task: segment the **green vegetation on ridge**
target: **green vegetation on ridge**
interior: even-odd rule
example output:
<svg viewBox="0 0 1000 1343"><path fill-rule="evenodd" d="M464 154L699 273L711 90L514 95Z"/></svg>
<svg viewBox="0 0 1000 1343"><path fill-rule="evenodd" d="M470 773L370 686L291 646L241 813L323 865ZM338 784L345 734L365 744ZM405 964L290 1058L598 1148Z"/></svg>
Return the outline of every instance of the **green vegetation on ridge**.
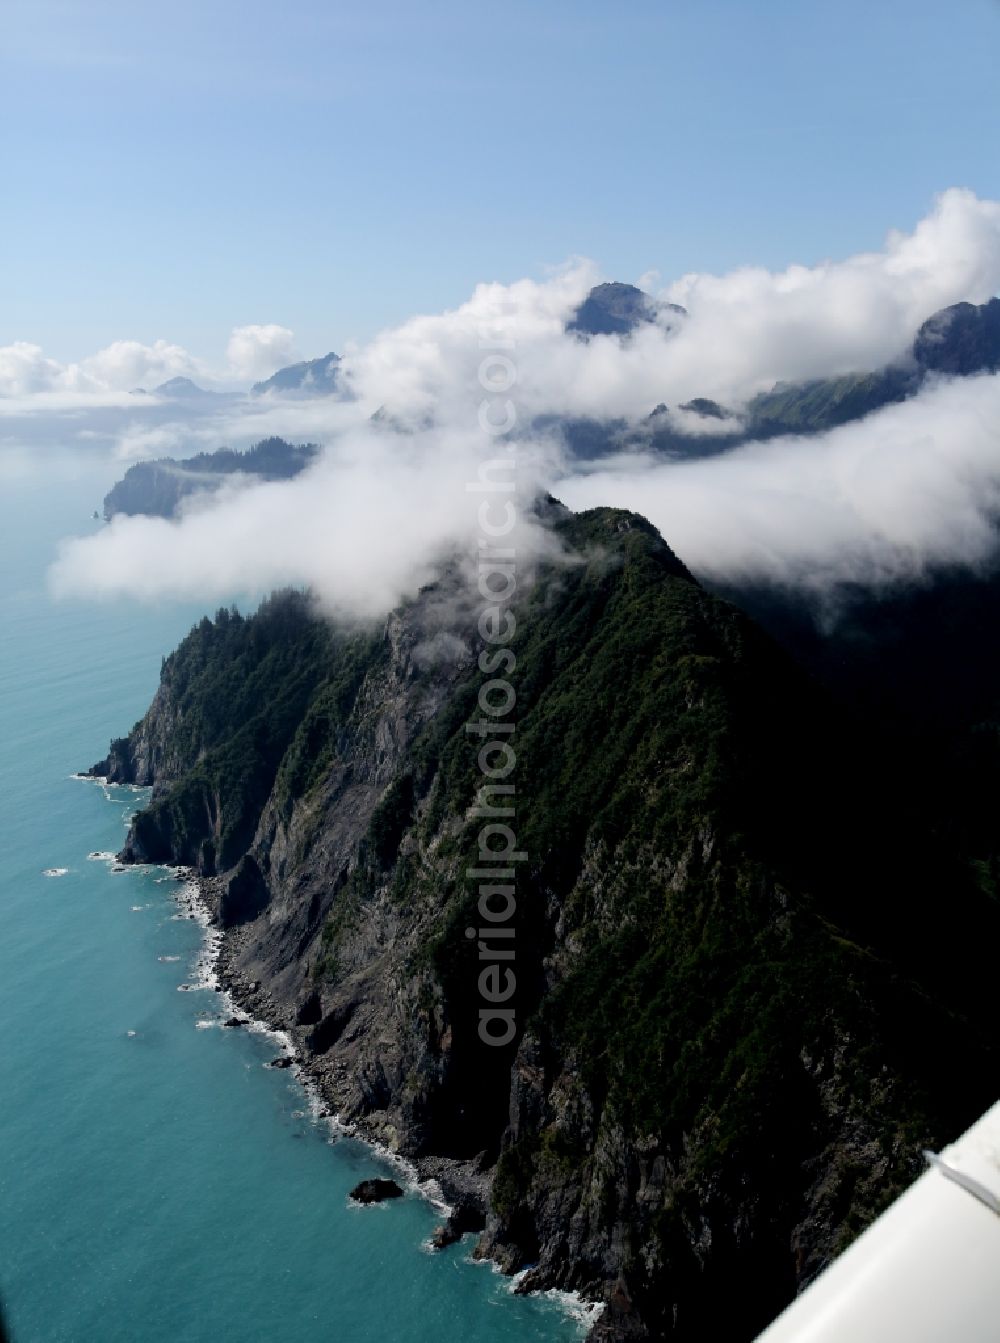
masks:
<svg viewBox="0 0 1000 1343"><path fill-rule="evenodd" d="M422 920L419 953L389 969L395 994L414 989L411 1047L422 1061L407 1082L422 1098L422 1142L451 1155L499 1157L494 1194L497 1242L520 1264L559 1256L570 1217L593 1231L560 1280L573 1285L601 1281L600 1244L620 1244L619 1270L648 1327L674 1339L751 1336L821 1262L876 1214L916 1169L920 1148L953 1137L993 1096L999 1058L992 1031L992 954L1000 934L998 903L951 841L949 818L933 813L880 738L864 732L739 609L701 589L645 520L600 508L554 524L573 561L545 567L516 600L516 839L529 858L520 871L516 922L519 1040L505 1052L479 1043L474 886L462 875L475 859L478 822L468 814L482 781L467 733L481 679L473 663L458 670L438 711L414 727L394 772L380 781L349 879L337 886L309 972L309 991L332 996L380 892L390 893L393 921ZM247 851L268 796L287 822L300 806L321 826L332 776L368 767L358 744L377 731L390 650L382 632L339 634L314 615L301 595L284 594L247 621L226 613L198 627L164 667L165 736L182 768L134 828L147 853L154 840L229 868ZM645 1203L636 1199L635 1170L655 1160L661 1173ZM447 1026L447 1056L433 1052L435 1013ZM960 944L939 935L942 917L968 931ZM434 852L431 869L413 860L414 852Z"/></svg>

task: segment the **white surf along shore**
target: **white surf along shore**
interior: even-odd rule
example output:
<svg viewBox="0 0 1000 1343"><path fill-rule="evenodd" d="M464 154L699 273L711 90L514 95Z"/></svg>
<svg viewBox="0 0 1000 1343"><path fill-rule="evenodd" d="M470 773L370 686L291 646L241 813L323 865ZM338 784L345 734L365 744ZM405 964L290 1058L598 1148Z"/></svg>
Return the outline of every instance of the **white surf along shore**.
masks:
<svg viewBox="0 0 1000 1343"><path fill-rule="evenodd" d="M363 1144L383 1163L393 1169L408 1192L425 1200L446 1219L453 1210L435 1179L422 1179L413 1163L365 1134L329 1110L307 1068L302 1064L290 1034L250 1014L220 982L219 965L225 934L215 925L194 870L180 866L156 865L164 874L158 881L173 883L172 899L179 909L172 918L198 922L203 939L187 980L177 986L180 992L212 992L220 1010L195 1022L198 1029L224 1028L225 1021L238 1017L241 1029L273 1041L281 1057L289 1059L287 1069L304 1094L309 1115L316 1125L326 1125L331 1143L346 1137ZM589 1332L604 1311L604 1303L585 1300L579 1293L552 1288L536 1294L551 1301L578 1324L582 1336ZM74 775L78 779L98 784L109 802L117 805L122 799L112 795L112 788L129 794L129 802L121 816L127 828L137 809L135 802L151 790L134 785L111 784L101 776ZM150 869L119 863L115 852L92 851L87 859L104 862L115 875ZM474 1259L470 1252L465 1259L470 1264L485 1265L496 1274L506 1276L493 1260ZM510 1277L508 1290L514 1294L531 1266ZM434 1253L429 1237L420 1247ZM178 960L177 956L159 958L163 960ZM476 1233L466 1233L463 1242Z"/></svg>

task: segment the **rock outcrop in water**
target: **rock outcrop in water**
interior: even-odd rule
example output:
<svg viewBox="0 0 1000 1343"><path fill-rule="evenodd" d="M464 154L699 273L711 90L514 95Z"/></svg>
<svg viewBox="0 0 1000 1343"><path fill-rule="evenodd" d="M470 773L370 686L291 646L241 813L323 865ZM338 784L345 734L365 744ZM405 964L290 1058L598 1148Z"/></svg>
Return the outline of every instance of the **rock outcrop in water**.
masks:
<svg viewBox="0 0 1000 1343"><path fill-rule="evenodd" d="M403 1189L392 1179L372 1178L361 1181L350 1193L350 1198L356 1202L368 1205L398 1198L403 1197Z"/></svg>
<svg viewBox="0 0 1000 1343"><path fill-rule="evenodd" d="M481 809L507 806L504 796L480 794L479 745L478 601L451 572L373 629L333 629L297 593L275 596L251 619L224 612L198 626L168 660L152 710L94 771L155 786L152 804L134 820L123 859L195 864L224 935L223 978L246 1008L288 1031L330 1108L439 1178L480 1234L477 1251L513 1271L532 1266L520 1288L564 1287L607 1302L595 1339L748 1340L916 1174L922 1147L942 1145L993 1099L998 1058L989 1005L999 913L879 740L857 735L851 721L745 615L700 587L644 519L607 508L571 517L553 508L553 529L574 562L543 565L517 596L515 814L517 865L515 1035L501 1048L481 1042L477 894ZM943 917L961 940L939 935Z"/></svg>

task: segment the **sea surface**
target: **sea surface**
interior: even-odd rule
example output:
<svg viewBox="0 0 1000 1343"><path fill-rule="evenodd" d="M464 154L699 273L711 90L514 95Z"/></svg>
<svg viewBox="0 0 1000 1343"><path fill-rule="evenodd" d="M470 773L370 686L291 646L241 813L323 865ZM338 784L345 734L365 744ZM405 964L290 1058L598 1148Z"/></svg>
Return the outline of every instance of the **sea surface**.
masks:
<svg viewBox="0 0 1000 1343"><path fill-rule="evenodd" d="M408 1343L570 1341L585 1332L564 1301L512 1296L508 1279L470 1260L470 1240L435 1255L424 1244L441 1215L411 1190L402 1201L367 1209L348 1206L348 1191L359 1179L390 1169L364 1145L332 1136L293 1076L264 1066L277 1052L269 1037L219 1027L219 995L195 985L203 931L177 904L178 881L160 869L116 872L104 855L119 848L141 793L74 779L142 715L157 685L160 661L204 612L202 606L52 600L45 577L59 538L101 527L90 517L117 473L105 464L19 470L4 480L0 564L0 1021L3 1061L0 1101L0 1286L11 1343Z"/></svg>

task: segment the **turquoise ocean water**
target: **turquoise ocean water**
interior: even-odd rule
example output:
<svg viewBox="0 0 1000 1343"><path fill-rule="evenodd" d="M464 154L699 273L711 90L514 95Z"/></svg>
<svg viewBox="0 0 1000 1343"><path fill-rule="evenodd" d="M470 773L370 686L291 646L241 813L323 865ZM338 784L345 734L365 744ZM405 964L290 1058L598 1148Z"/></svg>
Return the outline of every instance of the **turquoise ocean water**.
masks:
<svg viewBox="0 0 1000 1343"><path fill-rule="evenodd" d="M568 1340L581 1337L582 1325L553 1300L515 1298L499 1274L469 1261L470 1241L435 1256L422 1247L440 1215L416 1196L374 1209L350 1209L346 1192L361 1178L381 1170L377 1158L359 1143L336 1141L309 1114L306 1097L290 1075L262 1067L277 1051L268 1038L217 1028L218 1002L212 991L177 992L193 973L202 934L174 903L175 884L161 870L120 873L87 854L119 848L136 794L72 779L143 713L157 684L160 660L203 612L200 607L51 601L44 578L58 538L100 526L87 520L116 473L96 466L60 483L31 473L5 483L0 560L0 817L0 992L3 1063L0 1102L0 1284L12 1343L328 1343Z"/></svg>

